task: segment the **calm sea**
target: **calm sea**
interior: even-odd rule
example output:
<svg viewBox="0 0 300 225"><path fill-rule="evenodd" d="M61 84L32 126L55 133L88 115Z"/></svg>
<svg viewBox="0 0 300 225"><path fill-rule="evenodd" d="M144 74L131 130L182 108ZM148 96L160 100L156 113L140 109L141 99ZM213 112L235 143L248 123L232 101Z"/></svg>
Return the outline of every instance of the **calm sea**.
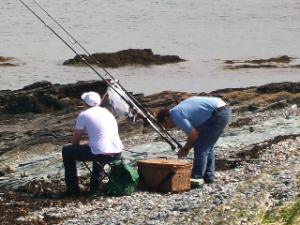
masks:
<svg viewBox="0 0 300 225"><path fill-rule="evenodd" d="M151 48L155 54L176 54L189 61L183 63L148 67L127 67L119 69L107 69L113 76L121 81L124 87L131 91L149 94L163 90L172 90L196 92L209 91L221 88L234 87L241 87L283 81L300 81L300 69L251 69L232 71L223 69L223 60L230 59L256 59L274 57L284 55L300 58L300 1L290 0L174 0L56 0L36 0L91 52L110 52L133 48ZM17 0L1 0L0 7L0 56L8 56L15 57L19 67L0 67L0 89L17 89L34 82L46 80L56 83L71 83L81 80L98 79L97 75L88 68L74 68L60 65L66 59L71 58L75 55L42 24ZM40 13L50 26L56 29L52 22L34 4L31 0L23 0ZM298 59L294 63L300 63Z"/></svg>

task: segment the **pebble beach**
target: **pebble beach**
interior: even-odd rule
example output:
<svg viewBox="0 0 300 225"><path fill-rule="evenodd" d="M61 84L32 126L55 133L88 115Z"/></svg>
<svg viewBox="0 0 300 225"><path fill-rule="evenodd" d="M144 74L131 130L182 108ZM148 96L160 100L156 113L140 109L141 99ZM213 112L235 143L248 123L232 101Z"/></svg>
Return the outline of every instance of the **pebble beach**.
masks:
<svg viewBox="0 0 300 225"><path fill-rule="evenodd" d="M163 193L138 189L131 196L91 196L84 194L88 184L88 172L83 165L78 164L83 194L75 197L59 199L55 195L64 190L63 170L61 160L61 146L71 138L73 124L78 111L57 111L39 114L23 114L15 116L1 116L1 142L0 193L0 203L3 224L168 224L268 224L269 216L274 210L297 201L299 193L299 147L300 137L299 114L288 114L291 105L298 104L298 83L281 83L252 88L220 90L209 94L221 96L229 102L233 111L231 121L216 145L216 162L217 170L215 183L202 185L198 188L182 193ZM160 155L175 156L175 152L171 150L151 128L141 126L131 127L120 121L121 136L125 146L124 157L127 163L135 167L138 160ZM150 111L155 111L155 107L170 104L173 100L196 94L175 92L163 92L153 95L143 97L142 103L148 106ZM186 139L183 133L176 129L171 131L172 135L182 142ZM40 89L37 84L30 94ZM192 160L193 152L188 155L188 160ZM18 90L10 94L16 95ZM285 95L285 101L281 100Z"/></svg>

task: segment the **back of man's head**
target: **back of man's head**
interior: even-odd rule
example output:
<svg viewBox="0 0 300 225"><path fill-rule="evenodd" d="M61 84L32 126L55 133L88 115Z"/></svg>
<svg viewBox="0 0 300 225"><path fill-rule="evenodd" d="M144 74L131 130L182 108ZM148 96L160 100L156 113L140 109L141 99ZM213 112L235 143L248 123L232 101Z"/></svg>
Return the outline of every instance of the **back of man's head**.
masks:
<svg viewBox="0 0 300 225"><path fill-rule="evenodd" d="M87 92L82 94L81 97L81 98L85 103L86 104L92 107L95 106L99 106L101 102L101 98L99 94L95 92L90 91L92 92Z"/></svg>
<svg viewBox="0 0 300 225"><path fill-rule="evenodd" d="M156 117L158 122L161 123L163 123L167 120L165 119L170 117L169 108L165 108L163 109L162 109L158 112Z"/></svg>

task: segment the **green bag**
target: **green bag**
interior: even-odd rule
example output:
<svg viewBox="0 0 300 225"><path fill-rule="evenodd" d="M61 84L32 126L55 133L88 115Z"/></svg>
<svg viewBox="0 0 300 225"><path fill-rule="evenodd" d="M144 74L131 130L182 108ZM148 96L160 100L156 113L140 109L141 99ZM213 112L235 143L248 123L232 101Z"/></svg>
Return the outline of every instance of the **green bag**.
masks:
<svg viewBox="0 0 300 225"><path fill-rule="evenodd" d="M114 161L111 166L111 170L109 174L110 179L107 185L107 194L110 195L129 195L133 193L136 189L138 182L139 176L138 171L134 168L130 166L125 164L121 161Z"/></svg>

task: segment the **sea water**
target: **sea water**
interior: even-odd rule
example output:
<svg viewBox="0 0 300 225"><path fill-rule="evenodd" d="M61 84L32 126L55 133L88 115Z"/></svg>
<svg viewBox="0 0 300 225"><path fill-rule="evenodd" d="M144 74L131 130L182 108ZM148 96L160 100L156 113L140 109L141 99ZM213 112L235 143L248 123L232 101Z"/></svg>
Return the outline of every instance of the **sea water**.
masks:
<svg viewBox="0 0 300 225"><path fill-rule="evenodd" d="M286 55L297 58L293 63L299 63L300 49L299 43L300 31L300 1L290 0L221 0L217 1L205 0L113 0L109 1L99 0L37 0L41 5L91 52L112 52L132 48L151 48L155 54L171 54L178 55L187 60L186 62L157 66L141 67L131 66L115 69L107 68L113 76L121 81L124 87L131 91L149 94L164 90L199 92L231 87L242 87L284 81L300 81L299 69L254 69L224 70L224 60L231 59L257 59L275 57L282 55ZM16 67L0 67L0 90L7 89L17 89L37 81L46 80L56 83L71 83L81 80L95 80L100 78L87 67L80 67L62 66L63 61L74 57L74 53L68 48L28 11L19 1L1 0L0 7L0 56L15 57ZM31 0L23 0L31 7L53 28L58 28ZM58 30L72 47L76 47Z"/></svg>

